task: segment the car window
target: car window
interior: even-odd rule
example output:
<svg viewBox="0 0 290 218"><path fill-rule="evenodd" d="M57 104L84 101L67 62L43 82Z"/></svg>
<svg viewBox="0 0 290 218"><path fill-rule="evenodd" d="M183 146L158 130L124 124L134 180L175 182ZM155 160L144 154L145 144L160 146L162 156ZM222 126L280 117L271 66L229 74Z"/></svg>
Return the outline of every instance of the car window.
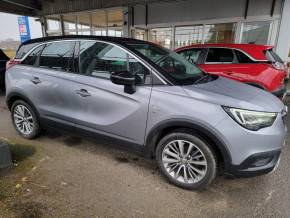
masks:
<svg viewBox="0 0 290 218"><path fill-rule="evenodd" d="M283 60L277 55L279 54L277 54L271 49L267 50L264 51L266 57L268 61L275 62L283 63Z"/></svg>
<svg viewBox="0 0 290 218"><path fill-rule="evenodd" d="M36 48L25 58L25 60L21 62L21 64L26 65L31 65L31 66L35 64L37 59L43 48L43 46L40 46Z"/></svg>
<svg viewBox="0 0 290 218"><path fill-rule="evenodd" d="M73 71L73 59L75 42L71 41L63 41L61 42L55 42L46 44L41 54L39 61L39 66L41 67L50 68L56 70L67 71L65 72Z"/></svg>
<svg viewBox="0 0 290 218"><path fill-rule="evenodd" d="M238 63L254 63L254 61L247 56L247 55L240 51L236 50L235 49L235 53L237 58Z"/></svg>
<svg viewBox="0 0 290 218"><path fill-rule="evenodd" d="M196 48L194 49L190 49L179 52L178 53L180 54L186 59L192 63L196 63L202 51L202 49L200 48Z"/></svg>
<svg viewBox="0 0 290 218"><path fill-rule="evenodd" d="M220 48L209 48L206 60L206 63L212 64L219 63L233 63L234 61L234 55L232 49Z"/></svg>
<svg viewBox="0 0 290 218"><path fill-rule="evenodd" d="M136 78L137 84L147 84L151 83L150 78L150 71L141 63L128 53L121 49L116 46L100 42L90 41L81 41L80 46L80 73L84 75L109 79L113 72L130 71Z"/></svg>
<svg viewBox="0 0 290 218"><path fill-rule="evenodd" d="M21 45L18 50L15 57L16 59L20 59L24 57L32 48L36 47L39 43L30 43L32 44Z"/></svg>
<svg viewBox="0 0 290 218"><path fill-rule="evenodd" d="M153 63L153 65L158 72L159 72L167 79L171 82L178 85L189 85L193 84L202 77L205 75L200 69L180 55L170 50L160 46L152 43L142 42L128 42L127 45L137 53L139 53L139 56L148 61Z"/></svg>

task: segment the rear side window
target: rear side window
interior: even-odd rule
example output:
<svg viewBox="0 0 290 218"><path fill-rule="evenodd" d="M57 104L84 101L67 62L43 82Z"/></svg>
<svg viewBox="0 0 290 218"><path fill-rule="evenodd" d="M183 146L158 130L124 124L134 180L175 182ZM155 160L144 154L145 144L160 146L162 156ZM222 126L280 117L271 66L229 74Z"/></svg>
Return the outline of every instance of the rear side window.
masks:
<svg viewBox="0 0 290 218"><path fill-rule="evenodd" d="M74 52L75 42L71 41L64 41L60 42L48 43L44 48L41 54L39 61L39 66L42 67L50 68L56 70L67 71L65 72L73 71L73 60Z"/></svg>
<svg viewBox="0 0 290 218"><path fill-rule="evenodd" d="M209 48L207 57L206 59L206 63L212 63L210 64L221 63L233 63L234 61L234 55L232 49L220 48Z"/></svg>
<svg viewBox="0 0 290 218"><path fill-rule="evenodd" d="M43 48L43 46L40 46L36 48L25 58L25 60L20 63L24 65L29 65L33 66L35 64L37 59Z"/></svg>
<svg viewBox="0 0 290 218"><path fill-rule="evenodd" d="M237 58L238 63L254 63L254 61L250 59L247 55L240 51L236 50L235 49L235 53Z"/></svg>
<svg viewBox="0 0 290 218"><path fill-rule="evenodd" d="M283 63L283 60L277 55L279 54L277 54L271 49L267 50L264 51L266 57L268 61L275 62Z"/></svg>
<svg viewBox="0 0 290 218"><path fill-rule="evenodd" d="M200 48L197 48L193 49L189 49L184 51L178 52L180 54L186 59L192 63L197 63L198 60L202 51L202 49Z"/></svg>
<svg viewBox="0 0 290 218"><path fill-rule="evenodd" d="M17 59L22 59L32 48L36 47L39 43L30 43L32 44L21 45L17 52L16 56L14 57Z"/></svg>

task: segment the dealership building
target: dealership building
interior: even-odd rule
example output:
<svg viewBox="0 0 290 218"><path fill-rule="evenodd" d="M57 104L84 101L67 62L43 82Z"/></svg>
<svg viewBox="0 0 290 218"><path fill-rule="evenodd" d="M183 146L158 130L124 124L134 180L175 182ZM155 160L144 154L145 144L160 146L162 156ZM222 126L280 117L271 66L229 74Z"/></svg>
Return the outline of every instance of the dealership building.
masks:
<svg viewBox="0 0 290 218"><path fill-rule="evenodd" d="M120 1L116 0L0 0L0 11L31 16L38 17L42 26L43 34L47 36L64 35L72 35L76 34L83 35L121 36L134 38L151 41L171 49L174 49L191 44L202 43L245 43L266 44L275 45L277 53L285 60L290 61L289 57L290 39L290 0L179 0L175 1L169 0L164 1L148 0L124 0Z"/></svg>

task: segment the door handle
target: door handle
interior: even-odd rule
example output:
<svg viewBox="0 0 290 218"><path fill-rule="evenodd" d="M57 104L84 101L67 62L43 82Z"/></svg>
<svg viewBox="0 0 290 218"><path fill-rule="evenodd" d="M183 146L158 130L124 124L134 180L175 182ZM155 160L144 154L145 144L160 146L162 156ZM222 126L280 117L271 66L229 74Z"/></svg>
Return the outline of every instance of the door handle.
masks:
<svg viewBox="0 0 290 218"><path fill-rule="evenodd" d="M41 83L41 80L37 77L33 77L35 78L31 79L31 81L33 84L37 84Z"/></svg>
<svg viewBox="0 0 290 218"><path fill-rule="evenodd" d="M82 97L87 97L92 95L88 92L88 91L84 89L79 89L81 90L77 90L76 93L77 94L81 96Z"/></svg>

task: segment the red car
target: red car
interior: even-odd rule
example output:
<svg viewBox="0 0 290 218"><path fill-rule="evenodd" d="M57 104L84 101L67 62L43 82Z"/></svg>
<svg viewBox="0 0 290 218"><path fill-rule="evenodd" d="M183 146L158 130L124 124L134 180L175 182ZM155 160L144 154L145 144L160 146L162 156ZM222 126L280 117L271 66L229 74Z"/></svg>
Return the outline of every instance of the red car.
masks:
<svg viewBox="0 0 290 218"><path fill-rule="evenodd" d="M182 55L191 62L196 64L207 73L215 74L252 85L259 88L266 90L281 98L285 95L287 88L286 84L288 80L288 74L286 66L278 55L273 50L273 46L246 44L202 44L198 45L193 45L177 49L176 52Z"/></svg>

